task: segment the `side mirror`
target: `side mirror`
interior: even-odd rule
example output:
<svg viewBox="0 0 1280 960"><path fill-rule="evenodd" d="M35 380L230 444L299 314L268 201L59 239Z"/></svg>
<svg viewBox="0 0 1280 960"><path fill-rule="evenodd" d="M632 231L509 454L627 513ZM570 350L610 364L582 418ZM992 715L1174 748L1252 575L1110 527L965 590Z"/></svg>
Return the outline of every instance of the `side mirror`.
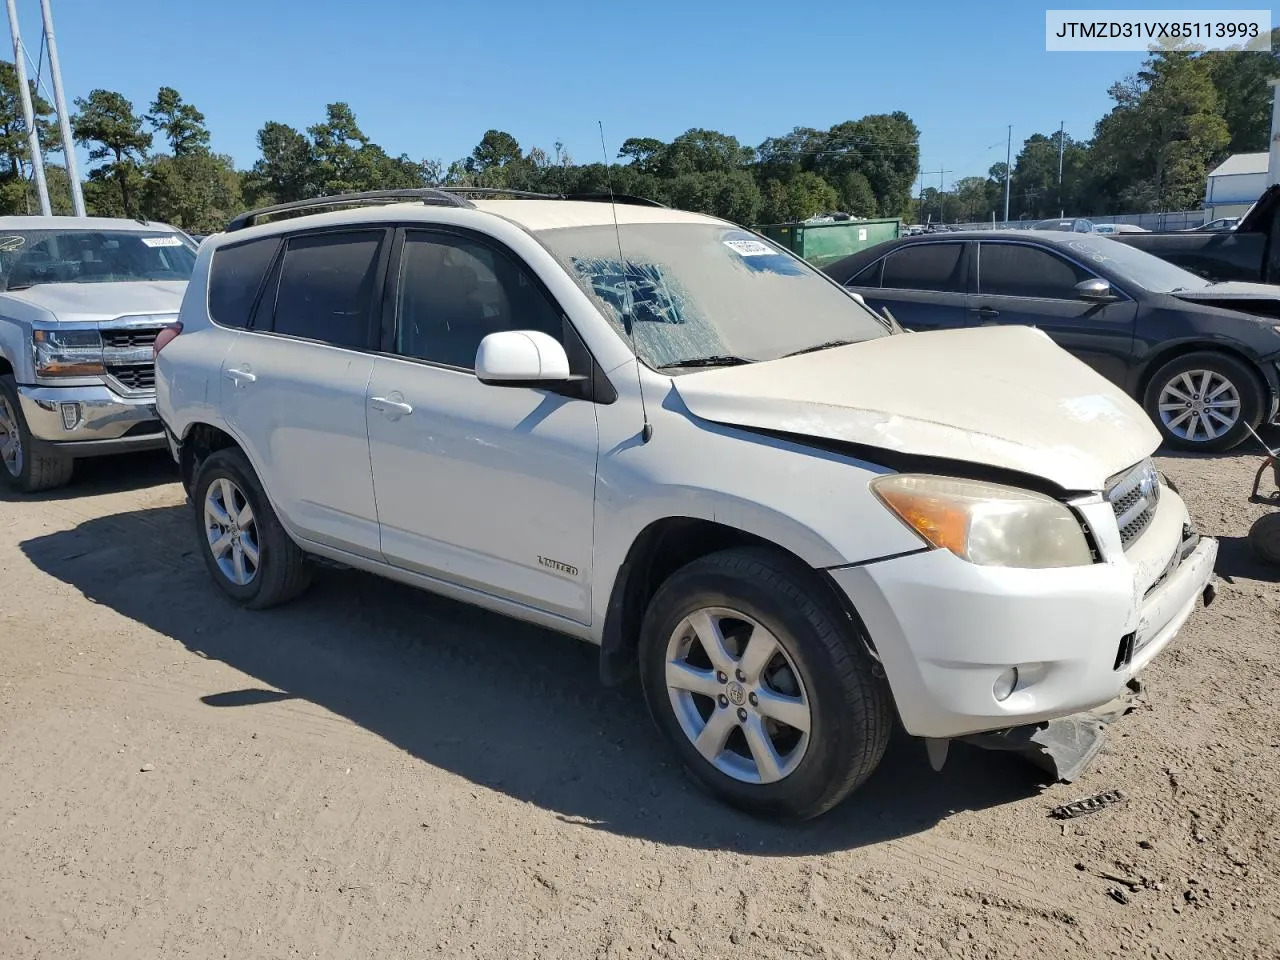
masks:
<svg viewBox="0 0 1280 960"><path fill-rule="evenodd" d="M571 379L568 357L562 345L549 335L538 331L520 330L489 334L480 342L475 359L475 373L480 382L495 386L527 386L562 383Z"/></svg>
<svg viewBox="0 0 1280 960"><path fill-rule="evenodd" d="M1098 302L1115 300L1109 281L1097 278L1092 278L1076 284L1074 288L1079 299Z"/></svg>

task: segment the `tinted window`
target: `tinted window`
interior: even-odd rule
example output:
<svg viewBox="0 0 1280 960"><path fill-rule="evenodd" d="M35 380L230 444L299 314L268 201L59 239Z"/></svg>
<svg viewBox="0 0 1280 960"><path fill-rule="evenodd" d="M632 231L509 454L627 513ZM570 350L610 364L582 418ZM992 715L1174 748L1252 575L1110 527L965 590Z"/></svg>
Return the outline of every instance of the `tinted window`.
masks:
<svg viewBox="0 0 1280 960"><path fill-rule="evenodd" d="M880 273L883 261L878 259L876 262L865 268L847 281L845 285L850 286L877 287L881 286Z"/></svg>
<svg viewBox="0 0 1280 960"><path fill-rule="evenodd" d="M490 333L512 330L539 330L564 343L564 320L561 312L535 283L526 271L508 256L488 246L466 238L442 235L408 234L403 248L397 309L396 352L403 355L472 370L480 341Z"/></svg>
<svg viewBox="0 0 1280 960"><path fill-rule="evenodd" d="M908 246L889 255L884 265L882 287L891 288L965 293L960 271L961 257L963 245L959 243L934 243Z"/></svg>
<svg viewBox="0 0 1280 960"><path fill-rule="evenodd" d="M281 271L275 308L273 329L278 333L307 338L345 347L358 348L368 345L379 249L385 232L379 230L298 237L289 240Z"/></svg>
<svg viewBox="0 0 1280 960"><path fill-rule="evenodd" d="M208 284L208 301L210 316L218 323L226 326L243 327L247 325L256 295L279 244L278 237L270 237L218 249L213 255Z"/></svg>
<svg viewBox="0 0 1280 960"><path fill-rule="evenodd" d="M1039 298L1076 299L1075 284L1091 278L1091 274L1067 260L1040 248L1017 244L983 243L980 248L979 271L979 289L982 294ZM1104 239L1103 243L1116 243Z"/></svg>

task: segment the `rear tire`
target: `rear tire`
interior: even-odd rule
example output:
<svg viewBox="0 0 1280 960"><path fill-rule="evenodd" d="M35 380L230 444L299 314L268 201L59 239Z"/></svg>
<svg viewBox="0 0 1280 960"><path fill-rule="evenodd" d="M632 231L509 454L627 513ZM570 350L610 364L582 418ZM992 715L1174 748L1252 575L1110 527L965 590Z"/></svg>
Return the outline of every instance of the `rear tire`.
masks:
<svg viewBox="0 0 1280 960"><path fill-rule="evenodd" d="M283 528L246 456L237 448L224 448L213 453L198 466L190 497L201 554L213 579L229 597L249 609L263 609L287 602L302 593L311 582L305 556Z"/></svg>
<svg viewBox="0 0 1280 960"><path fill-rule="evenodd" d="M893 724L892 698L886 682L876 672L858 631L810 569L772 550L728 549L696 560L672 574L652 598L643 620L639 653L642 684L652 717L698 783L722 800L751 813L786 820L807 820L830 810L869 777L883 757ZM715 656L703 639L704 633L722 648Z"/></svg>
<svg viewBox="0 0 1280 960"><path fill-rule="evenodd" d="M30 432L22 411L15 378L11 375L2 375L0 379L0 479L8 488L21 493L32 493L64 486L70 481L74 470L74 459L40 454L34 451Z"/></svg>
<svg viewBox="0 0 1280 960"><path fill-rule="evenodd" d="M1168 446L1181 450L1199 452L1220 452L1233 448L1249 436L1247 428L1257 429L1263 417L1266 396L1260 376L1250 365L1228 354L1207 350L1180 356L1160 367L1151 378L1143 398L1144 407Z"/></svg>

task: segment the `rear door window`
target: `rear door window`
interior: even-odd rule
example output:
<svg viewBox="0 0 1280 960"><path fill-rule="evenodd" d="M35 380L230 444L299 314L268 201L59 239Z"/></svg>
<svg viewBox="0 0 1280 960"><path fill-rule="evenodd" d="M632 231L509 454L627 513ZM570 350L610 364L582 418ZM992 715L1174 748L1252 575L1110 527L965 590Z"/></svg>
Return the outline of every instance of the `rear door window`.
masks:
<svg viewBox="0 0 1280 960"><path fill-rule="evenodd" d="M355 349L368 347L374 342L373 325L380 257L386 233L381 229L296 236L288 240L279 274L272 330L277 333Z"/></svg>
<svg viewBox="0 0 1280 960"><path fill-rule="evenodd" d="M963 242L916 244L904 247L890 254L884 262L881 286L886 288L943 292L965 294L965 278L963 274Z"/></svg>
<svg viewBox="0 0 1280 960"><path fill-rule="evenodd" d="M208 282L208 306L210 317L220 325L238 328L247 327L255 300L280 243L279 237L269 237L219 248L213 255Z"/></svg>

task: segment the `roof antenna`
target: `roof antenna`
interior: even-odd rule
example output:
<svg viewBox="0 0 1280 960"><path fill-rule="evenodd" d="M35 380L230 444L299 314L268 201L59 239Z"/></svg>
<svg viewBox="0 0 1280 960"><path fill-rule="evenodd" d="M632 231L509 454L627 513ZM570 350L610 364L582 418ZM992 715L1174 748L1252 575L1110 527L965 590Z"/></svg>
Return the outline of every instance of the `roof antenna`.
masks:
<svg viewBox="0 0 1280 960"><path fill-rule="evenodd" d="M604 135L602 121L598 121L610 205L618 251L624 297L622 322L632 347L643 421L643 426L641 435L643 443L648 443L652 437L653 429L648 417L633 326L634 314L628 266L623 251L615 197L612 185L611 167Z"/></svg>

